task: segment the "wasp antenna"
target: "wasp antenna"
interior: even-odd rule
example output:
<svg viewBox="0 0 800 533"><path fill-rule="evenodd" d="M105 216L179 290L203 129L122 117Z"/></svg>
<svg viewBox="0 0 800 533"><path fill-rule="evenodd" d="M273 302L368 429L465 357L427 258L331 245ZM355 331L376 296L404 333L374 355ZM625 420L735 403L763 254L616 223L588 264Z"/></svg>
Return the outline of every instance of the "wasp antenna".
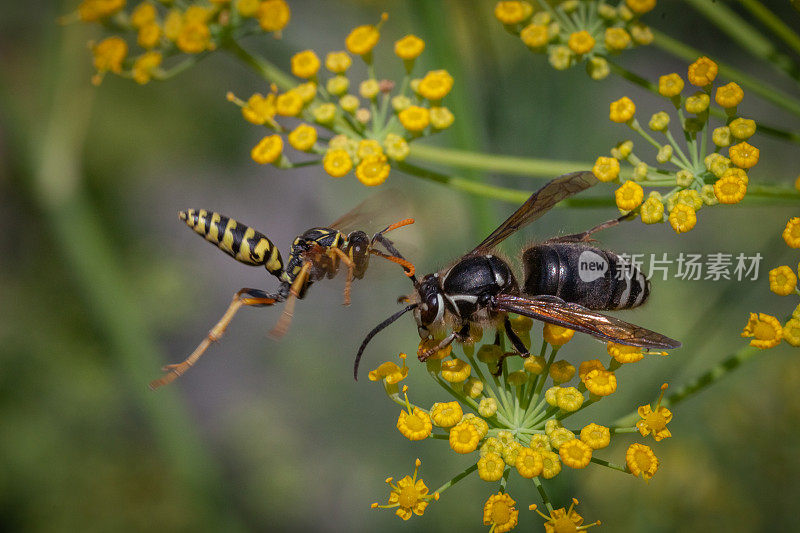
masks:
<svg viewBox="0 0 800 533"><path fill-rule="evenodd" d="M361 344L356 356L354 364L354 377L357 382L358 376L358 371L361 358L366 347L375 335L395 321L404 314L416 308L418 304L414 303L407 306L403 309L397 312L379 324L369 332Z"/></svg>

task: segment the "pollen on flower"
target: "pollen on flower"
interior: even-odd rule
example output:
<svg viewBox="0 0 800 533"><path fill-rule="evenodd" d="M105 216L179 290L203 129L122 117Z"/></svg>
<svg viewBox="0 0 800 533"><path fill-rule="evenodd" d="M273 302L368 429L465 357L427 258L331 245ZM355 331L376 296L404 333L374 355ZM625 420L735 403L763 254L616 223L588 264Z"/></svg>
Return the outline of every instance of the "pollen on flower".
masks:
<svg viewBox="0 0 800 533"><path fill-rule="evenodd" d="M613 157L600 156L597 159L592 169L593 174L602 182L608 182L616 180L619 176L620 170L619 160Z"/></svg>
<svg viewBox="0 0 800 533"><path fill-rule="evenodd" d="M394 51L397 56L402 59L408 61L417 58L424 50L425 46L425 42L421 39L413 34L409 34L395 42Z"/></svg>
<svg viewBox="0 0 800 533"><path fill-rule="evenodd" d="M285 93L278 95L276 99L276 113L283 116L297 116L302 110L304 103L302 99L295 90L290 90Z"/></svg>
<svg viewBox="0 0 800 533"><path fill-rule="evenodd" d="M559 455L562 463L572 468L579 469L585 468L590 463L592 455L592 448L580 439L571 439L559 447Z"/></svg>
<svg viewBox="0 0 800 533"><path fill-rule="evenodd" d="M456 453L463 454L471 453L476 450L480 441L480 436L476 428L471 424L467 422L463 422L451 427L449 434L449 442L451 447Z"/></svg>
<svg viewBox="0 0 800 533"><path fill-rule="evenodd" d="M623 211L631 211L641 204L644 196L644 192L642 187L638 183L628 180L620 187L615 192L615 197L618 208Z"/></svg>
<svg viewBox="0 0 800 533"><path fill-rule="evenodd" d="M608 427L602 426L595 423L590 423L583 428L580 433L580 439L590 447L595 450L607 447L610 443L610 431Z"/></svg>
<svg viewBox="0 0 800 533"><path fill-rule="evenodd" d="M623 97L616 101L615 101L610 104L610 112L609 117L612 122L623 123L627 122L633 118L635 113L636 108L634 103L629 97Z"/></svg>
<svg viewBox="0 0 800 533"><path fill-rule="evenodd" d="M567 44L571 51L577 54L584 54L589 52L594 48L596 41L586 29L570 34Z"/></svg>
<svg viewBox="0 0 800 533"><path fill-rule="evenodd" d="M445 70L435 70L427 73L422 79L417 88L417 92L423 97L434 102L440 100L448 94L452 88L454 81L451 75Z"/></svg>
<svg viewBox="0 0 800 533"><path fill-rule="evenodd" d="M714 192L716 197L720 203L729 204L735 204L741 201L745 196L747 189L747 182L735 175L722 175L724 176L713 184Z"/></svg>
<svg viewBox="0 0 800 533"><path fill-rule="evenodd" d="M782 327L779 321L773 316L763 313L750 313L749 319L741 334L742 337L753 337L749 345L759 348L765 349L774 347L781 343L782 335Z"/></svg>
<svg viewBox="0 0 800 533"><path fill-rule="evenodd" d="M797 277L794 272L790 267L783 265L769 271L769 278L770 290L777 295L785 296L794 293L797 286Z"/></svg>
<svg viewBox="0 0 800 533"><path fill-rule="evenodd" d="M478 467L478 473L480 478L485 481L492 482L500 480L502 477L506 466L501 455L495 452L487 452L481 456L477 463Z"/></svg>
<svg viewBox="0 0 800 533"><path fill-rule="evenodd" d="M530 479L538 476L542 473L543 463L541 452L532 448L521 448L517 454L515 466L519 474L524 478Z"/></svg>
<svg viewBox="0 0 800 533"><path fill-rule="evenodd" d="M800 319L796 318L792 318L784 324L782 331L783 337L789 345L796 347L800 347Z"/></svg>
<svg viewBox="0 0 800 533"><path fill-rule="evenodd" d="M676 233L682 233L690 231L696 224L697 220L695 210L690 206L683 204L678 204L672 210L669 215L669 222Z"/></svg>
<svg viewBox="0 0 800 533"><path fill-rule="evenodd" d="M397 428L403 436L412 441L422 440L426 438L431 434L432 428L432 424L429 416L425 411L415 406L412 411L401 410L397 423Z"/></svg>
<svg viewBox="0 0 800 533"><path fill-rule="evenodd" d="M631 36L624 28L616 27L610 27L605 30L604 42L607 48L612 51L619 51L628 47L631 42Z"/></svg>
<svg viewBox="0 0 800 533"><path fill-rule="evenodd" d="M431 416L433 423L440 427L448 428L457 424L461 420L463 413L460 404L456 401L453 402L439 403L434 404L431 410Z"/></svg>
<svg viewBox="0 0 800 533"><path fill-rule="evenodd" d="M320 67L320 61L316 54L311 50L306 50L296 53L291 59L291 71L295 76L306 79L311 78L316 75Z"/></svg>
<svg viewBox="0 0 800 533"><path fill-rule="evenodd" d="M356 177L361 183L367 186L375 186L384 182L388 177L390 170L390 166L384 153L379 155L370 156L362 160L358 165L356 169Z"/></svg>
<svg viewBox="0 0 800 533"><path fill-rule="evenodd" d="M430 117L428 108L412 105L399 112L398 117L404 128L409 131L415 133L422 132L429 124Z"/></svg>
<svg viewBox="0 0 800 533"><path fill-rule="evenodd" d="M251 151L251 156L254 161L260 164L264 164L273 163L278 160L282 153L283 147L283 139L278 135L271 135L263 138Z"/></svg>
<svg viewBox="0 0 800 533"><path fill-rule="evenodd" d="M731 108L740 104L743 99L744 93L740 86L734 82L731 82L718 88L715 94L715 100L718 105L725 108Z"/></svg>
<svg viewBox="0 0 800 533"><path fill-rule="evenodd" d="M379 367L374 370L369 372L368 376L371 381L377 381L382 379L388 384L395 384L401 381L407 377L410 368L406 364L407 355L402 352L399 356L402 362L402 367L400 367L393 362L388 362L382 363Z"/></svg>
<svg viewBox="0 0 800 533"><path fill-rule="evenodd" d="M543 329L543 336L545 341L554 346L561 346L569 342L575 334L574 330L573 330L552 324L545 323Z"/></svg>
<svg viewBox="0 0 800 533"><path fill-rule="evenodd" d="M314 146L317 139L317 132L315 128L307 124L299 124L288 136L289 143L294 148L300 151L310 151Z"/></svg>
<svg viewBox="0 0 800 533"><path fill-rule="evenodd" d="M672 74L663 75L659 78L658 91L663 97L672 98L678 96L682 91L684 87L684 82L678 73L670 73Z"/></svg>
<svg viewBox="0 0 800 533"><path fill-rule="evenodd" d="M787 223L785 228L782 233L782 236L787 245L792 248L800 248L800 217L792 217Z"/></svg>
<svg viewBox="0 0 800 533"><path fill-rule="evenodd" d="M323 159L323 168L330 176L338 178L343 176L350 172L353 165L350 156L346 150L340 148L336 149L329 149L326 153Z"/></svg>
<svg viewBox="0 0 800 533"><path fill-rule="evenodd" d="M557 453L550 451L540 451L543 463L542 473L541 476L545 479L550 479L561 473L561 464L559 455Z"/></svg>
<svg viewBox="0 0 800 533"><path fill-rule="evenodd" d="M729 125L730 132L736 139L743 140L749 138L756 132L756 124L754 120L739 117L733 120Z"/></svg>
<svg viewBox="0 0 800 533"><path fill-rule="evenodd" d="M290 19L291 15L290 9L285 0L264 0L259 5L256 15L260 26L264 31L278 33L287 25Z"/></svg>
<svg viewBox="0 0 800 533"><path fill-rule="evenodd" d="M362 25L352 30L345 40L346 48L352 53L356 55L364 56L370 53L377 44L380 37L380 33L378 27L371 25Z"/></svg>
<svg viewBox="0 0 800 533"><path fill-rule="evenodd" d="M659 465L659 461L650 447L639 443L633 443L628 448L626 454L626 464L628 469L633 475L637 477L641 476L645 481L649 481L657 471Z"/></svg>
<svg viewBox="0 0 800 533"><path fill-rule="evenodd" d="M616 377L613 372L607 370L593 369L587 373L584 379L584 383L589 391L596 396L602 397L607 396L615 392L617 387L617 382Z"/></svg>
<svg viewBox="0 0 800 533"><path fill-rule="evenodd" d="M546 25L542 24L531 23L520 31L520 37L523 43L530 48L535 49L544 47L550 41L550 34Z"/></svg>
<svg viewBox="0 0 800 533"><path fill-rule="evenodd" d="M745 142L742 142L729 148L729 153L730 159L736 166L747 169L753 167L759 161L759 149Z"/></svg>
<svg viewBox="0 0 800 533"><path fill-rule="evenodd" d="M495 6L494 13L495 17L502 23L508 25L517 24L523 22L531 16L533 10L532 6L526 1L499 1Z"/></svg>
<svg viewBox="0 0 800 533"><path fill-rule="evenodd" d="M431 499L435 501L439 499L439 493L429 494L429 490L422 479L418 479L418 473L421 462L418 458L415 463L415 468L413 476L406 476L396 484L393 483L393 478L387 478L386 483L390 485L391 491L387 504L381 505L377 503L372 504L372 508L383 508L385 509L396 508L396 515L406 521L414 514L422 516Z"/></svg>
<svg viewBox="0 0 800 533"><path fill-rule="evenodd" d="M688 72L688 76L689 82L698 87L704 87L712 83L716 78L718 71L718 67L716 63L707 57L703 56L690 65Z"/></svg>
<svg viewBox="0 0 800 533"><path fill-rule="evenodd" d="M648 224L652 224L660 222L663 220L664 208L663 202L659 199L654 197L649 197L642 205L640 211L640 216L643 223Z"/></svg>
<svg viewBox="0 0 800 533"><path fill-rule="evenodd" d="M494 533L505 533L517 526L519 511L514 507L516 503L508 493L499 493L493 495L488 499L483 508L483 524L491 527L490 531Z"/></svg>

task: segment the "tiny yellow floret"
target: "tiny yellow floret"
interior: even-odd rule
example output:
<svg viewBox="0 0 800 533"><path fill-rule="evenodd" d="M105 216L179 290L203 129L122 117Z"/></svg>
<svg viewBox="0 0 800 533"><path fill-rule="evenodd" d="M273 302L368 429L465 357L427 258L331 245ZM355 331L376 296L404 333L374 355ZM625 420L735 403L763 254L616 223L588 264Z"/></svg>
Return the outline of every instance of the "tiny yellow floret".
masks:
<svg viewBox="0 0 800 533"><path fill-rule="evenodd" d="M291 71L295 76L306 79L310 78L316 75L320 67L320 61L316 54L311 50L304 50L291 57Z"/></svg>
<svg viewBox="0 0 800 533"><path fill-rule="evenodd" d="M757 164L759 159L759 149L745 142L740 143L729 147L729 156L733 164L741 168L748 169Z"/></svg>
<svg viewBox="0 0 800 533"><path fill-rule="evenodd" d="M488 452L481 456L477 463L479 476L482 480L490 482L498 481L502 478L505 467L506 466L501 455L494 452Z"/></svg>
<svg viewBox="0 0 800 533"><path fill-rule="evenodd" d="M421 39L413 34L409 34L395 42L394 49L395 54L400 58L407 61L417 58L424 50L425 46L425 42Z"/></svg>
<svg viewBox="0 0 800 533"><path fill-rule="evenodd" d="M672 74L663 75L659 78L658 89L659 94L665 97L670 98L680 95L684 87L684 82L678 73L670 73Z"/></svg>
<svg viewBox="0 0 800 533"><path fill-rule="evenodd" d="M328 70L336 74L342 74L346 72L352 64L352 60L348 53L344 51L334 51L328 53L325 60L325 65Z"/></svg>
<svg viewBox="0 0 800 533"><path fill-rule="evenodd" d="M732 175L723 175L723 177L714 183L714 193L719 202L725 204L735 204L740 202L745 196L747 189L747 183L739 177Z"/></svg>
<svg viewBox="0 0 800 533"><path fill-rule="evenodd" d="M683 204L678 204L671 211L668 219L670 224L676 233L682 233L690 231L696 225L697 219L695 210L690 206Z"/></svg>
<svg viewBox="0 0 800 533"><path fill-rule="evenodd" d="M642 203L644 196L643 188L639 184L627 179L624 184L615 191L615 198L618 208L623 211L630 211L636 208Z"/></svg>
<svg viewBox="0 0 800 533"><path fill-rule="evenodd" d="M326 153L323 159L323 168L330 176L338 178L343 176L350 172L353 164L349 154L345 149L338 148L334 149L329 149Z"/></svg>
<svg viewBox="0 0 800 533"><path fill-rule="evenodd" d="M633 475L637 477L641 476L645 481L649 481L657 471L659 465L659 461L650 447L639 443L634 443L629 446L626 453L626 462L627 468Z"/></svg>
<svg viewBox="0 0 800 533"><path fill-rule="evenodd" d="M616 180L619 176L620 170L619 160L613 157L601 156L597 158L592 170L597 179L603 182L608 182Z"/></svg>
<svg viewBox="0 0 800 533"><path fill-rule="evenodd" d="M440 403L435 403L431 410L431 417L434 424L440 427L448 428L454 426L461 420L463 413L461 406L456 400L452 402Z"/></svg>
<svg viewBox="0 0 800 533"><path fill-rule="evenodd" d="M607 396L615 392L617 387L617 382L616 377L613 372L602 369L593 369L586 374L584 381L584 383L589 392L596 396L602 397Z"/></svg>
<svg viewBox="0 0 800 533"><path fill-rule="evenodd" d="M431 434L432 428L432 424L429 415L418 407L414 407L412 413L402 409L397 422L397 428L403 436L412 441L422 440L426 438Z"/></svg>
<svg viewBox="0 0 800 533"><path fill-rule="evenodd" d="M718 88L715 94L715 102L722 107L727 108L735 107L742 102L744 94L740 86L734 82L731 82Z"/></svg>
<svg viewBox="0 0 800 533"><path fill-rule="evenodd" d="M633 118L635 113L636 108L634 103L629 97L623 97L616 101L615 101L610 104L610 112L609 117L612 122L623 123L627 122Z"/></svg>
<svg viewBox="0 0 800 533"><path fill-rule="evenodd" d="M423 131L428 126L430 119L428 108L412 105L398 113L398 118L405 129L411 132L417 133Z"/></svg>
<svg viewBox="0 0 800 533"><path fill-rule="evenodd" d="M800 217L792 217L787 223L785 228L782 233L782 236L787 245L792 248L800 248Z"/></svg>
<svg viewBox="0 0 800 533"><path fill-rule="evenodd" d="M769 271L769 276L770 290L777 295L785 296L794 293L797 286L797 277L794 272L790 267L783 265Z"/></svg>
<svg viewBox="0 0 800 533"><path fill-rule="evenodd" d="M454 81L451 75L445 70L435 70L429 72L423 77L418 86L417 91L422 97L432 101L437 101L443 98L449 93L453 86Z"/></svg>
<svg viewBox="0 0 800 533"><path fill-rule="evenodd" d="M358 165L356 169L356 177L361 183L367 186L374 186L382 184L388 177L390 171L390 167L386 155L382 154L370 156L362 160Z"/></svg>
<svg viewBox="0 0 800 533"><path fill-rule="evenodd" d="M531 448L522 448L517 454L515 465L521 477L531 479L540 475L543 467L543 462L541 452Z"/></svg>
<svg viewBox="0 0 800 533"><path fill-rule="evenodd" d="M718 67L716 63L707 57L703 56L694 62L688 69L688 76L689 82L698 87L704 87L712 83L716 78L718 71Z"/></svg>
<svg viewBox="0 0 800 533"><path fill-rule="evenodd" d="M495 17L503 24L509 25L521 23L531 16L533 10L532 6L526 1L499 1L495 6L494 13Z"/></svg>
<svg viewBox="0 0 800 533"><path fill-rule="evenodd" d="M599 425L595 423L590 423L583 428L580 433L580 439L590 447L595 450L607 447L610 443L610 429L607 427Z"/></svg>
<svg viewBox="0 0 800 533"><path fill-rule="evenodd" d="M299 124L288 136L289 144L294 148L300 151L310 151L315 145L317 138L317 132L315 128L307 124Z"/></svg>
<svg viewBox="0 0 800 533"><path fill-rule="evenodd" d="M251 156L254 161L260 164L264 164L273 163L278 160L282 153L283 147L283 141L280 135L274 134L263 138L251 151Z"/></svg>
<svg viewBox="0 0 800 533"><path fill-rule="evenodd" d="M463 454L471 453L476 450L480 439L477 429L471 424L467 422L462 422L451 428L449 434L449 442L451 447L456 453Z"/></svg>
<svg viewBox="0 0 800 533"><path fill-rule="evenodd" d="M256 16L260 26L264 31L278 33L288 24L291 15L289 7L285 0L263 0L260 4Z"/></svg>
<svg viewBox="0 0 800 533"><path fill-rule="evenodd" d="M484 505L483 512L483 524L487 526L491 526L490 531L493 533L505 533L517 526L519 512L514 506L516 502L512 499L508 493L499 493L491 496ZM501 2L505 4L511 2Z"/></svg>
<svg viewBox="0 0 800 533"><path fill-rule="evenodd" d="M585 30L571 33L568 39L568 47L575 53L579 55L588 53L594 48L596 41L589 32Z"/></svg>
<svg viewBox="0 0 800 533"><path fill-rule="evenodd" d="M741 334L742 337L753 337L749 345L759 348L765 349L774 347L781 343L782 335L782 327L779 321L773 316L762 313L750 313L749 319Z"/></svg>
<svg viewBox="0 0 800 533"><path fill-rule="evenodd" d="M563 444L559 449L559 456L563 464L575 469L581 469L586 467L591 462L592 452L592 448L581 440L577 439L572 439Z"/></svg>

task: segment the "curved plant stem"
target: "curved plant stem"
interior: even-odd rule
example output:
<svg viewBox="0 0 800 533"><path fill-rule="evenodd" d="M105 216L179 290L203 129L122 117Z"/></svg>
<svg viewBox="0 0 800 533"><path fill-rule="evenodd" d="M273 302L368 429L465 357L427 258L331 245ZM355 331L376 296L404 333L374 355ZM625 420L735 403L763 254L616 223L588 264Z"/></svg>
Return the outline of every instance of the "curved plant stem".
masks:
<svg viewBox="0 0 800 533"><path fill-rule="evenodd" d="M788 111L800 116L800 101L768 84L762 80L753 78L743 72L715 59L719 69L719 74L735 81L770 102ZM691 62L704 55L703 53L654 29L653 31L655 38L654 45L675 56Z"/></svg>
<svg viewBox="0 0 800 533"><path fill-rule="evenodd" d="M739 0L739 3L749 10L751 14L757 18L772 31L774 35L780 38L797 53L800 54L800 36L789 27L783 21L767 8L759 0Z"/></svg>
<svg viewBox="0 0 800 533"><path fill-rule="evenodd" d="M457 475L434 491L434 493L438 492L440 494L446 490L450 487L469 475L473 472L477 470L478 467L477 464L473 464L462 472Z"/></svg>
<svg viewBox="0 0 800 533"><path fill-rule="evenodd" d="M780 52L770 40L765 37L755 28L722 2L707 0L683 0L698 11L708 20L737 42L741 48L759 59L772 65L775 69L796 81L800 80L800 71L792 58ZM751 1L750 4L754 4L770 15L774 16L758 2ZM792 33L785 25L784 29Z"/></svg>
<svg viewBox="0 0 800 533"><path fill-rule="evenodd" d="M409 158L418 161L444 165L457 168L468 168L486 172L493 172L505 174L549 178L581 169L592 168L592 163L566 161L499 155L452 149L418 143L411 143Z"/></svg>
<svg viewBox="0 0 800 533"><path fill-rule="evenodd" d="M234 39L230 39L224 43L223 47L256 71L266 80L277 85L282 90L287 90L296 86L297 82L290 76L281 69L276 66L262 56L250 52L245 49Z"/></svg>
<svg viewBox="0 0 800 533"><path fill-rule="evenodd" d="M660 405L666 407L675 406L684 400L701 391L725 377L732 371L736 369L755 355L764 350L754 347L746 346L723 360L719 363L673 393L665 396ZM625 427L634 425L640 417L635 411L616 420L612 425L616 427Z"/></svg>

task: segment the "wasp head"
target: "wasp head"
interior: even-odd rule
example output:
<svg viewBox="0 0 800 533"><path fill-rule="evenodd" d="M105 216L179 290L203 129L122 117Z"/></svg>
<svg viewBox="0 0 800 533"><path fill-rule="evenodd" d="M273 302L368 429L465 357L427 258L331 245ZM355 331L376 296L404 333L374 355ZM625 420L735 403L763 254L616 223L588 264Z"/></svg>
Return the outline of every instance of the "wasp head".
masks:
<svg viewBox="0 0 800 533"><path fill-rule="evenodd" d="M430 335L430 326L441 321L444 313L444 304L441 286L439 280L438 274L427 274L419 283L416 287L418 301L418 305L414 311L414 315L418 328L418 332L421 338L426 340Z"/></svg>

